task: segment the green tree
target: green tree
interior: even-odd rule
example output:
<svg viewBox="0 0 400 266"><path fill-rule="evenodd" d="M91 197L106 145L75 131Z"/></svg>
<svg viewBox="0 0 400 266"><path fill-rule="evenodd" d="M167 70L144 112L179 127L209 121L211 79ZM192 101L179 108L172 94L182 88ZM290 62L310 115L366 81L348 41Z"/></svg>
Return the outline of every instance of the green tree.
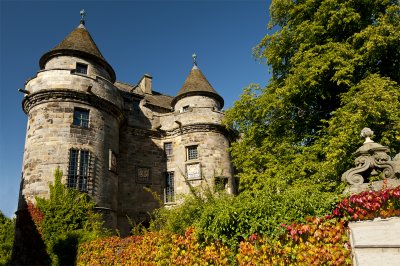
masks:
<svg viewBox="0 0 400 266"><path fill-rule="evenodd" d="M390 147L393 155L400 151L400 7L399 0L305 0L301 1L273 0L270 7L271 19L268 27L277 29L274 33L266 35L255 49L255 55L261 60L265 60L272 70L272 77L268 86L264 88L253 85L246 89L241 97L227 113L226 124L241 132L241 139L232 145L231 151L234 164L239 171L240 191L263 189L271 182L283 187L290 185L311 186L320 191L339 191L338 185L342 173L353 164L352 154L362 142L358 137L362 127L369 127L375 131L375 140Z"/></svg>
<svg viewBox="0 0 400 266"><path fill-rule="evenodd" d="M36 206L45 217L38 224L38 228L47 247L47 251L51 258L54 265L67 265L74 264L76 258L78 243L106 235L102 227L101 214L94 212L95 203L91 201L88 195L73 189L67 188L61 183L62 172L58 167L55 172L54 184L49 184L50 194L49 199L36 197Z"/></svg>
<svg viewBox="0 0 400 266"><path fill-rule="evenodd" d="M14 221L8 218L0 211L0 265L9 265L11 261L12 249L14 238Z"/></svg>
<svg viewBox="0 0 400 266"><path fill-rule="evenodd" d="M282 230L279 224L302 220L307 216L320 216L329 213L343 191L340 181L341 174L354 164L352 154L363 142L358 136L363 127L371 127L375 133L375 140L391 147L392 156L400 151L400 1L370 0L305 0L301 1L273 0L270 8L271 16L269 27L278 29L273 33L266 35L255 50L255 55L266 62L272 69L272 77L268 86L262 89L257 85L250 85L226 113L226 124L240 132L240 139L232 144L231 153L239 177L240 193L237 197L222 196L199 200L192 198L176 208L161 212L158 220L161 227L180 233L190 224L197 228L200 239L207 241L219 240L235 248L239 240L257 232L273 238L279 236Z"/></svg>

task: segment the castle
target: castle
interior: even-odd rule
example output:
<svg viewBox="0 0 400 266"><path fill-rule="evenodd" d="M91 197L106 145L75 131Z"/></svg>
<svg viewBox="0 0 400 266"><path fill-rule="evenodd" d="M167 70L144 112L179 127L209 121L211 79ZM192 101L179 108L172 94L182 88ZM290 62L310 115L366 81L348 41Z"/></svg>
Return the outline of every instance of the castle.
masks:
<svg viewBox="0 0 400 266"><path fill-rule="evenodd" d="M48 183L54 181L54 171L58 166L63 172L62 182L68 187L88 193L96 203L97 209L102 212L106 225L111 228L116 228L123 234L129 234L129 222L127 217L139 222L148 219L148 213L160 206L149 190L155 192L163 199L165 206L177 203L177 195L188 194L191 188L206 183L212 187L220 187L230 193L234 191L233 171L228 150L232 134L222 125L224 100L210 84L197 66L196 60L182 87L174 98L152 90L152 76L144 75L136 86L117 81L113 68L104 58L85 26L83 17L80 25L55 47L40 58L40 71L24 85L22 107L28 117L19 205L19 210L23 210L27 201L34 201L34 196L47 197L49 193Z"/></svg>

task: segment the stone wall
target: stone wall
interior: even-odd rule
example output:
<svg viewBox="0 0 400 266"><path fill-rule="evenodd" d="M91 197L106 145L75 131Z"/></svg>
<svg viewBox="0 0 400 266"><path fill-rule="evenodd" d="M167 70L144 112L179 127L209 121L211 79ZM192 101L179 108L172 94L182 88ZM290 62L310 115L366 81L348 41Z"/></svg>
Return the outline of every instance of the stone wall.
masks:
<svg viewBox="0 0 400 266"><path fill-rule="evenodd" d="M189 97L185 97L181 99L176 103L174 107L177 112L182 112L182 108L185 106L196 107L207 107L219 110L221 109L220 103L214 99L210 97L206 96L191 96Z"/></svg>
<svg viewBox="0 0 400 266"><path fill-rule="evenodd" d="M142 99L138 109L133 108L133 101L125 98L124 110L127 123L121 128L120 151L118 158L118 176L119 180L118 201L118 227L122 235L128 234L130 226L129 219L134 222L142 222L149 219L150 213L161 204L156 199L149 191L150 190L156 194L161 201L165 201L166 172L174 172L174 190L177 202L180 195L191 193L189 185L194 187L207 184L213 189L215 177L222 178L227 182L226 187L229 192L233 192L232 168L228 151L229 141L226 130L222 125L223 113L215 110L219 107L215 100L202 96L194 96L182 99L177 103L191 106L187 112L180 110L166 114L162 114L144 105ZM197 178L193 178L187 183L187 166L198 167L200 174ZM187 150L188 146L197 146L198 158L194 160L187 160ZM171 156L166 156L164 150L165 143L172 143L172 152ZM147 181L139 176L139 171L149 171L149 176Z"/></svg>
<svg viewBox="0 0 400 266"><path fill-rule="evenodd" d="M357 266L371 266L382 265L389 266L391 265L396 266L400 264L400 220L399 216L394 218L384 219L376 219L373 221L367 221L353 222L349 224L350 232L350 241L352 249L353 264Z"/></svg>
<svg viewBox="0 0 400 266"><path fill-rule="evenodd" d="M115 195L118 199L118 227L122 235L129 234L130 225L127 216L134 222L141 222L149 220L149 214L156 208L160 206L157 200L150 191L155 192L161 199L164 185L163 180L163 175L166 170L165 159L163 151L155 141L151 135L151 131L130 127L121 128L120 151L118 158L118 169L119 187L118 191ZM149 170L147 178L145 172Z"/></svg>
<svg viewBox="0 0 400 266"><path fill-rule="evenodd" d="M63 172L63 182L67 183L67 178L70 149L88 150L90 154L89 192L99 207L105 210L115 211L117 207L117 199L113 196L118 193L117 175L109 170L109 149L118 154L119 150L119 124L118 120L106 112L97 109L85 104L63 100L44 103L34 106L30 111L24 152L23 175L24 180L21 193L27 200L34 201L34 196L48 197L49 191L48 184L54 180L54 171L58 166ZM72 125L74 108L77 107L89 110L89 128L84 128ZM115 214L105 218L110 226L115 227L116 223Z"/></svg>

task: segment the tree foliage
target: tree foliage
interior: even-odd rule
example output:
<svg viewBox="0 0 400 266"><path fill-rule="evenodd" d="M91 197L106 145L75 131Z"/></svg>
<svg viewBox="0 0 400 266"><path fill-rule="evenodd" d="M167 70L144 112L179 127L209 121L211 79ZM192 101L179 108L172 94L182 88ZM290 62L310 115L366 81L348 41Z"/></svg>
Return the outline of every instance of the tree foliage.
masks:
<svg viewBox="0 0 400 266"><path fill-rule="evenodd" d="M0 265L9 265L11 261L12 248L14 239L14 221L8 218L0 211Z"/></svg>
<svg viewBox="0 0 400 266"><path fill-rule="evenodd" d="M399 0L305 0L301 1L273 0L270 9L271 15L270 28L279 28L273 33L265 36L255 50L256 56L267 63L272 68L272 77L268 86L264 88L253 85L246 89L241 97L227 113L226 123L241 133L241 139L232 145L231 151L234 163L239 172L241 191L263 189L271 180L280 180L287 184L320 185L320 189L333 192L339 183L341 174L352 165L352 154L362 142L357 138L363 126L373 128L376 136L374 140L391 147L392 155L400 151L400 7Z"/></svg>

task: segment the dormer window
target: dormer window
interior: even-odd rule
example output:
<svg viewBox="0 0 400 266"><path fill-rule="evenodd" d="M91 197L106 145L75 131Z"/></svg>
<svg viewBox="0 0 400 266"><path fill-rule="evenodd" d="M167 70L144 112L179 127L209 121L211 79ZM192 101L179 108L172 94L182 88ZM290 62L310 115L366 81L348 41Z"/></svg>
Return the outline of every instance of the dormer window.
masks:
<svg viewBox="0 0 400 266"><path fill-rule="evenodd" d="M189 105L185 106L183 106L182 111L183 112L188 112L189 110Z"/></svg>
<svg viewBox="0 0 400 266"><path fill-rule="evenodd" d="M75 71L76 73L85 74L85 75L87 74L88 66L88 65L80 63L77 63L76 66L76 71Z"/></svg>

